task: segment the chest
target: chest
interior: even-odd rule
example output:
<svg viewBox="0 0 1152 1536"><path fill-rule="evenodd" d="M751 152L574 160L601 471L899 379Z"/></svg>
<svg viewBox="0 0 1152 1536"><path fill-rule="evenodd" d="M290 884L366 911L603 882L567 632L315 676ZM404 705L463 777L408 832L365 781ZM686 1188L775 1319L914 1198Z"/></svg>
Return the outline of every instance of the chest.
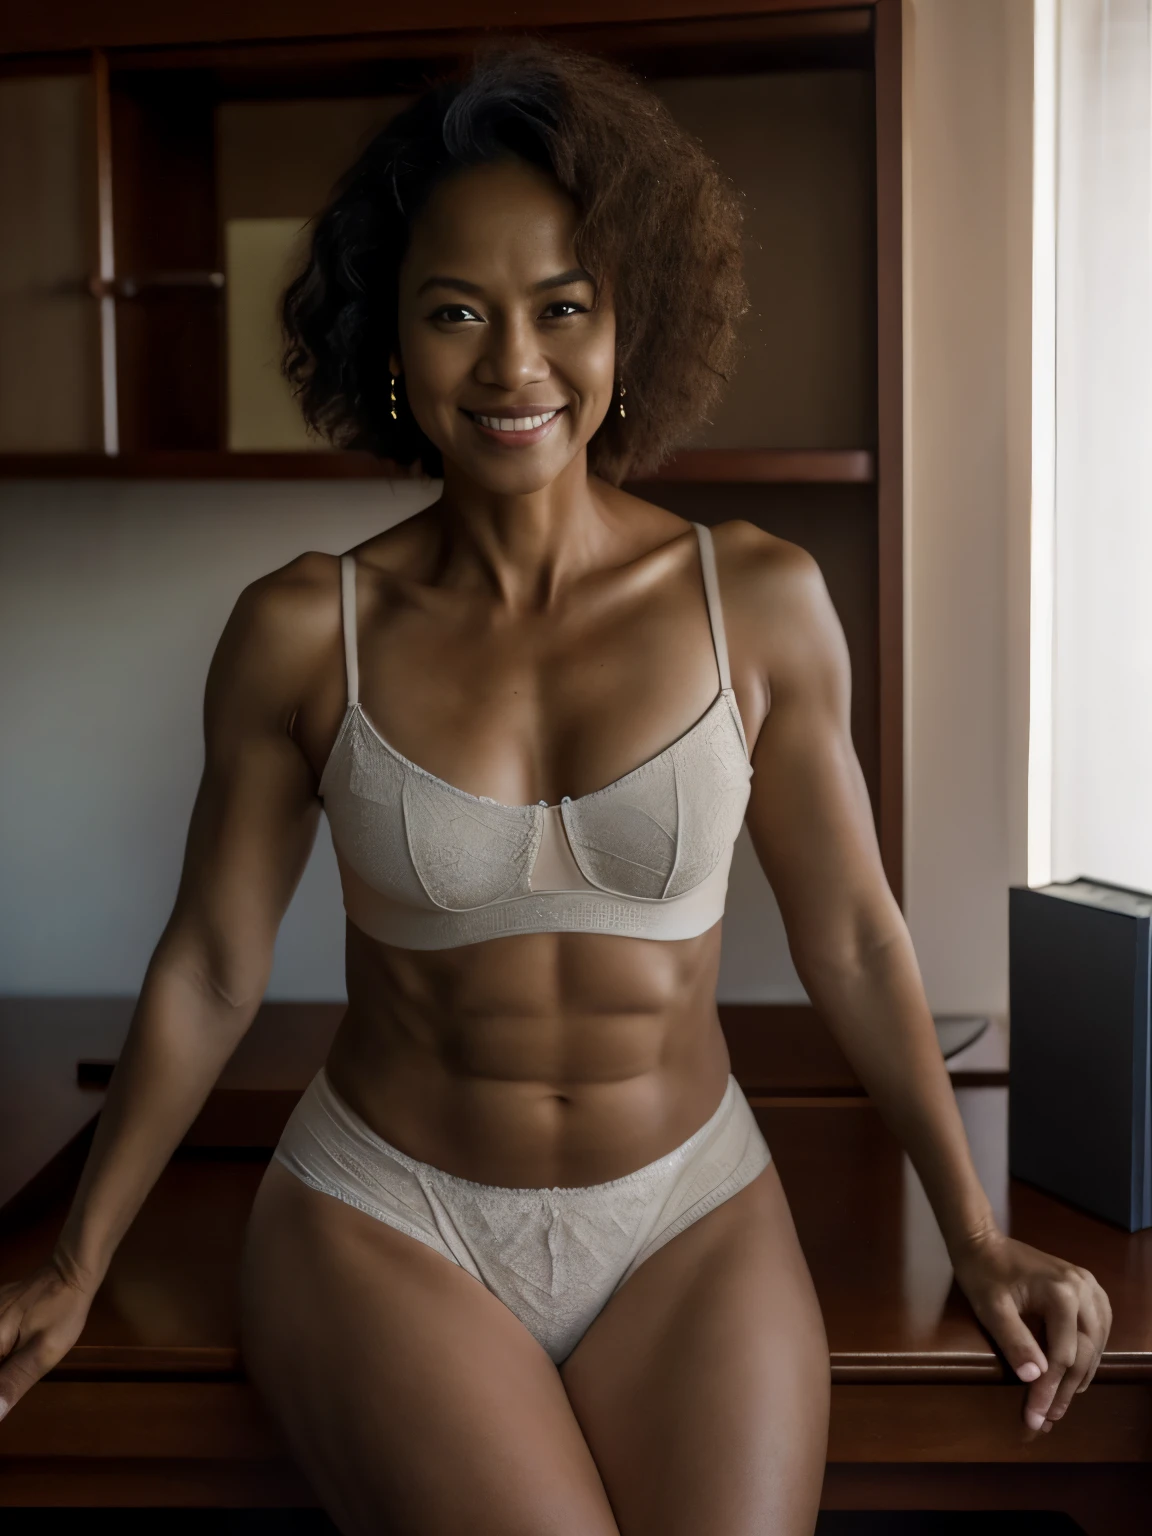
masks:
<svg viewBox="0 0 1152 1536"><path fill-rule="evenodd" d="M364 716L384 741L435 777L470 794L514 805L577 799L610 784L678 740L710 707L721 686L706 618L670 601L603 613L588 610L524 616L508 622L469 612L401 613L361 634L359 700Z"/></svg>

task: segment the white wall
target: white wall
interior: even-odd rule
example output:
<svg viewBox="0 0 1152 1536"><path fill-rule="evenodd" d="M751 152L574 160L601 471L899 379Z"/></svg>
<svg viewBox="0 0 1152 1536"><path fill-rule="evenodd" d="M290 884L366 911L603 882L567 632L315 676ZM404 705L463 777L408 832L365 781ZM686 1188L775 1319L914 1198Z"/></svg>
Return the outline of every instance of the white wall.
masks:
<svg viewBox="0 0 1152 1536"><path fill-rule="evenodd" d="M1055 102L1055 408L1051 806L1051 877L1060 881L1086 876L1152 891L1152 396L1152 8L1147 0L1058 0Z"/></svg>
<svg viewBox="0 0 1152 1536"><path fill-rule="evenodd" d="M208 661L237 594L248 581L311 548L337 553L416 510L435 493L405 482L322 482L155 483L104 481L8 482L0 511L0 994L134 995L174 900L189 817L203 762L201 708ZM343 913L327 823L322 819L314 854L282 926L268 996L283 999L343 998ZM802 1000L774 900L743 833L733 867L720 989L724 1000Z"/></svg>
<svg viewBox="0 0 1152 1536"><path fill-rule="evenodd" d="M1027 676L1027 563L1030 475L1031 0L904 0L906 468L906 912L930 1001L937 1012L983 1011L1003 1018L1007 1005L1007 888L1026 876Z"/></svg>
<svg viewBox="0 0 1152 1536"><path fill-rule="evenodd" d="M136 992L175 896L189 816L203 764L201 711L207 664L237 595L247 582L312 547L336 553L411 511L431 494L408 483L155 483L106 481L13 482L4 487L0 532L0 785L0 992L11 994L130 995ZM281 931L269 997L332 998L342 997L343 910L326 824Z"/></svg>

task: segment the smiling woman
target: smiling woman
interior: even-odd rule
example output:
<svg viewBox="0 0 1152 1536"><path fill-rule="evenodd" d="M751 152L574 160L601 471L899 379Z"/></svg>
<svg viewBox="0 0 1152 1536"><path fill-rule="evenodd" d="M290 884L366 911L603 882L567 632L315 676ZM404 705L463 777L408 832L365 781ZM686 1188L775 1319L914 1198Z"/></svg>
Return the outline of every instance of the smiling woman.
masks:
<svg viewBox="0 0 1152 1536"><path fill-rule="evenodd" d="M617 374L606 381L616 405L604 415L607 399L588 399L588 417L604 416L588 443L588 469L614 483L656 468L707 415L735 362L737 320L747 306L741 267L739 197L698 144L627 71L589 56L530 43L482 57L464 82L447 82L395 118L366 148L315 221L307 264L285 295L283 315L288 344L284 366L310 424L341 446L362 448L440 476L444 449L418 423L407 356L416 336L400 319L405 306L431 300L422 320L453 336L474 325L531 323L558 340L577 327L598 327ZM445 183L478 167L494 179L470 176L468 197L488 210L491 229L521 257L515 316L477 271L476 257L491 247L472 245L453 270L422 271L416 287L403 282L421 264L414 240L444 256L444 243L428 227L463 191L445 199ZM547 267L520 239L531 219L508 229L498 178L534 171L538 198L564 196L577 268ZM570 410L573 404L525 390L521 399L501 399L497 417L478 398L457 403L495 443L529 447L554 431L549 421L525 426L534 417ZM569 350L588 346L585 334Z"/></svg>

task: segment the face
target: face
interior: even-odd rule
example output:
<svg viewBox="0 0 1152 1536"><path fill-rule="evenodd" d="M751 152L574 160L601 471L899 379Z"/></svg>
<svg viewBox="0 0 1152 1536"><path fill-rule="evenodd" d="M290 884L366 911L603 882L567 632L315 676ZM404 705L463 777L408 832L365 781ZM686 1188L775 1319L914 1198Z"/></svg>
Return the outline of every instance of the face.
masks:
<svg viewBox="0 0 1152 1536"><path fill-rule="evenodd" d="M458 173L438 186L414 224L399 283L399 356L392 359L393 373L403 373L408 402L420 427L444 455L447 473L460 472L489 491L526 495L547 485L582 453L612 403L615 378L615 321L609 297L578 264L572 244L578 216L571 201L543 170L511 160Z"/></svg>

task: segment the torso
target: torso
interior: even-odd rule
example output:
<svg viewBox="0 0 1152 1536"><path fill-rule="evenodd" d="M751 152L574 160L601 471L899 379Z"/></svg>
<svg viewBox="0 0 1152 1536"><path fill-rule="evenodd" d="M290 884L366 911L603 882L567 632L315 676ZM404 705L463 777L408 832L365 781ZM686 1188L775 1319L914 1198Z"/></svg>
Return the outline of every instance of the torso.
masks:
<svg viewBox="0 0 1152 1536"><path fill-rule="evenodd" d="M675 1148L708 1118L723 1094L730 1063L714 1004L720 951L720 923L693 938L668 941L592 933L522 933L430 952L394 948L347 924L347 1007L326 1066L335 1091L381 1136L414 1157L480 1183L542 1187L599 1183L625 1174ZM693 529L679 518L614 491L627 506L627 545L555 601L499 606L490 590L433 567L440 539L432 509L358 547L360 701L371 720L398 751L452 786L513 805L580 797L610 783L665 748L698 719L717 695L717 674ZM338 611L323 661L297 712L291 732L319 782L345 711L344 671ZM748 742L754 742L768 702L754 669L741 669L739 612L729 624L733 682ZM337 592L334 557L312 557L327 564L328 605ZM724 585L725 613L741 604L730 583Z"/></svg>

